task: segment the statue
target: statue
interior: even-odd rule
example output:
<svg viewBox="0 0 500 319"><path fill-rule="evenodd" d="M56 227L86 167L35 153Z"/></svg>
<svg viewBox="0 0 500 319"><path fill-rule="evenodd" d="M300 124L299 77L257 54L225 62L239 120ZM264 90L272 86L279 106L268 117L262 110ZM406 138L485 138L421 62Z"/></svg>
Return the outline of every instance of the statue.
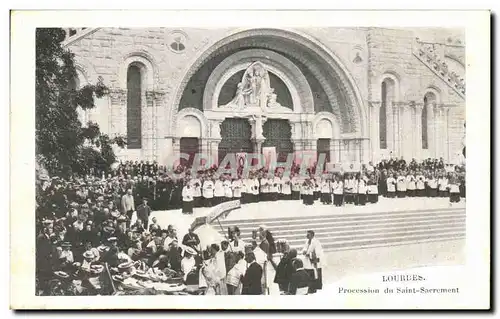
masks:
<svg viewBox="0 0 500 319"><path fill-rule="evenodd" d="M242 82L239 82L237 86L237 90L234 98L227 105L235 106L235 107L239 108L243 108L246 103L246 99L248 95L249 91L248 90L244 90Z"/></svg>
<svg viewBox="0 0 500 319"><path fill-rule="evenodd" d="M277 96L274 92L274 90L275 89L271 88L269 94L268 93L267 106L270 108L281 107L281 106L277 101Z"/></svg>
<svg viewBox="0 0 500 319"><path fill-rule="evenodd" d="M222 107L236 107L241 108L251 106L259 107L264 110L268 107L269 94L272 94L272 89L270 86L270 82L269 75L264 65L260 62L253 62L246 70L240 83L238 84L235 96L229 103Z"/></svg>
<svg viewBox="0 0 500 319"><path fill-rule="evenodd" d="M266 116L260 115L251 115L250 118L252 118L254 121L254 126L253 124L255 131L255 139L261 140L266 138L263 135L263 125L266 119Z"/></svg>

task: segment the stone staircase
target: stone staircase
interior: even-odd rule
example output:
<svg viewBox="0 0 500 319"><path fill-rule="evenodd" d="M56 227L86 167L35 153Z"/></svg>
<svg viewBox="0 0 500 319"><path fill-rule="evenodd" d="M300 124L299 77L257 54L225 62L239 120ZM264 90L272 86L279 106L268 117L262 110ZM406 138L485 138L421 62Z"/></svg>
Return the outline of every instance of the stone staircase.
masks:
<svg viewBox="0 0 500 319"><path fill-rule="evenodd" d="M437 53L432 43L426 43L422 42L417 38L415 42L413 55L431 70L435 74L440 78L450 87L461 97L465 99L465 79L461 78L454 70L450 70L448 65L444 61Z"/></svg>
<svg viewBox="0 0 500 319"><path fill-rule="evenodd" d="M251 241L252 230L257 229L262 223L271 231L276 239L287 239L291 247L300 248L304 245L306 238L306 231L310 229L314 230L325 251L333 251L359 249L410 244L461 239L465 238L465 208L444 208L440 209L416 210L364 213L337 213L329 215L257 219L221 220L220 223L225 232L229 226L239 226L242 238L246 243ZM217 221L211 225L221 232L222 231Z"/></svg>

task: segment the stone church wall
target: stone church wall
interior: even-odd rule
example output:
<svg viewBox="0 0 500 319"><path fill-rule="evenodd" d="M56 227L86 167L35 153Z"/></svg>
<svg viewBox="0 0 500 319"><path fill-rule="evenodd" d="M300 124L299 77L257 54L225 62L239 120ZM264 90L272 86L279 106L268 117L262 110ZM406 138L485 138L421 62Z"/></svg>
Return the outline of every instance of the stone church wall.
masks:
<svg viewBox="0 0 500 319"><path fill-rule="evenodd" d="M426 41L438 43L440 54L459 60L464 58L463 38L458 45L456 39L461 37L461 33L452 31L367 28L311 28L300 30L323 44L327 49L335 54L354 80L354 85L359 92L366 111L367 120L371 126L378 125L378 120L371 109L371 101L380 102L381 83L387 73L398 79L399 92L398 105L408 110L398 123L387 122L391 125L397 124L398 135L394 142L401 146L397 153L406 157L421 157L425 155L444 155L448 157L459 148L464 131L465 101L414 56L416 36ZM202 52L235 31L231 29L185 29L181 30L164 28L144 29L122 28L102 28L66 45L75 55L77 66L87 81L95 83L100 75L111 91L107 99L98 103L99 107L108 110L95 112L92 119L100 123L102 130L111 134L126 134L126 85L127 65L134 61L145 64L147 71L147 77L144 82L145 90L143 97L142 120L142 148L138 150L124 150L118 155L125 159L162 160L172 152L172 131L171 104L182 76ZM411 107L410 102L423 103L423 97L429 88L439 93L439 103L449 109L440 119L448 123L441 130L441 138L446 137L449 142L443 141L442 150L435 154L429 154L415 151L413 142L419 139L414 130L418 109ZM372 127L366 135L372 142L366 144L366 152L374 155L378 150L374 141L378 139L377 130ZM169 45L180 37L185 45L185 49L178 53Z"/></svg>

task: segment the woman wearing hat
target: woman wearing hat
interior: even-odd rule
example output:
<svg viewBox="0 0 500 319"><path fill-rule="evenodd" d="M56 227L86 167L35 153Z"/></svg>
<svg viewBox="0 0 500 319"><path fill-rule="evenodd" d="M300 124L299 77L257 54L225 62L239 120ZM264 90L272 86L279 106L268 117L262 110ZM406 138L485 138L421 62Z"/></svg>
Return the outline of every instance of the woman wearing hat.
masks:
<svg viewBox="0 0 500 319"><path fill-rule="evenodd" d="M58 258L59 262L59 269L69 271L67 270L72 270L72 265L74 262L74 258L73 253L71 250L72 245L68 242L64 242L61 244L61 248L62 248L59 252Z"/></svg>
<svg viewBox="0 0 500 319"><path fill-rule="evenodd" d="M198 285L198 275L195 257L197 254L196 250L190 247L185 247L184 252L184 256L181 262L181 271L183 275L183 280L186 285Z"/></svg>

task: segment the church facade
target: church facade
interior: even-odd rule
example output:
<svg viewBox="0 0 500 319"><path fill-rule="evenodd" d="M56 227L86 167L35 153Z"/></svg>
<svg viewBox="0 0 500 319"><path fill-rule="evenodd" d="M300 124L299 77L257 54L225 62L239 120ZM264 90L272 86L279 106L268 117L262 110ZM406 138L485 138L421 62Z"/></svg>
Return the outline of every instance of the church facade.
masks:
<svg viewBox="0 0 500 319"><path fill-rule="evenodd" d="M421 159L431 157L453 162L462 150L462 142L465 131L465 34L459 30L442 29L334 28L282 29L261 28L180 29L87 28L83 29L68 29L64 45L75 54L79 86L102 80L110 90L105 98L97 100L95 110L81 114L83 122L90 121L97 122L102 131L112 136L121 135L127 138L127 148L116 151L120 159L157 161L161 164L168 164L182 153L193 154L200 153L218 162L228 153L260 153L271 148L281 160L287 154L305 151L326 155L326 160L331 163L376 161L392 156Z"/></svg>

